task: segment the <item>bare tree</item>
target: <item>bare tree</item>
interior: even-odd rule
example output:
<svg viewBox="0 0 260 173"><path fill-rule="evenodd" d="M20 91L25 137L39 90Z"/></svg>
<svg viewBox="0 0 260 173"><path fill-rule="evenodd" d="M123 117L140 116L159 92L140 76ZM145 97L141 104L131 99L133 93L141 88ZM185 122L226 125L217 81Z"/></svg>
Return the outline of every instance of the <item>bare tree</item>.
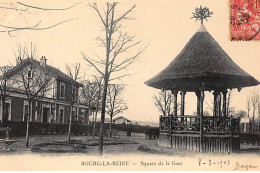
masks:
<svg viewBox="0 0 260 173"><path fill-rule="evenodd" d="M121 15L116 13L117 9L119 8L117 2L111 3L107 2L104 9L98 7L97 3L89 3L89 5L97 14L102 24L102 29L105 33L105 38L98 37L97 40L100 41L100 46L104 47L105 51L105 57L101 59L98 55L96 59L94 59L89 57L82 53L83 57L87 62L90 66L94 67L99 74L104 78L104 82L102 100L101 123L100 130L99 153L103 155L103 132L104 126L105 112L107 92L108 85L110 81L120 79L130 74L122 74L123 69L124 70L136 60L139 55L143 52L146 47L142 48L142 47L138 48L137 52L133 55L129 55L129 51L134 48L140 45L140 41L134 42L135 36L131 36L126 32L122 31L123 27L122 25L124 21L133 19L129 17L130 13L134 10L136 6L134 5L123 13ZM117 76L111 76L115 74Z"/></svg>
<svg viewBox="0 0 260 173"><path fill-rule="evenodd" d="M157 107L159 111L164 115L162 116L168 116L172 113L171 112L172 96L171 91L161 91L157 94L159 95L154 95L153 97L155 106Z"/></svg>
<svg viewBox="0 0 260 173"><path fill-rule="evenodd" d="M37 105L36 109L37 113L37 117L36 121L39 122L41 122L41 118L43 117L42 111L45 106L48 105L43 99L45 98L47 93L49 92L47 91L54 90L53 83L53 81L51 81L50 80L49 85L50 86L42 88L39 93L35 100L36 103L37 101ZM53 96L54 98L54 95L52 92Z"/></svg>
<svg viewBox="0 0 260 173"><path fill-rule="evenodd" d="M77 87L79 87L77 83L78 83L80 71L80 64L77 63L71 67L68 65L66 65L67 74L70 76L71 80L71 92L72 90L70 104L71 104L70 115L69 121L68 138L68 142L70 142L71 138L71 127L72 123L73 109L75 103L77 103Z"/></svg>
<svg viewBox="0 0 260 173"><path fill-rule="evenodd" d="M0 4L0 8L4 10L9 10L15 11L17 12L19 16L21 16L25 14L31 14L32 9L33 10L44 11L61 11L68 10L78 5L79 3L74 4L68 7L62 8L45 8L27 4L20 2L13 3L11 2L1 2ZM53 28L57 26L77 19L78 18L74 18L70 19L64 20L54 24L45 26L41 26L42 21L41 20L36 23L29 26L8 26L0 23L0 28L4 28L2 29L0 29L0 32L5 33L6 33L10 34L8 35L13 37L12 33L15 32L27 30L35 31L38 30L45 30Z"/></svg>
<svg viewBox="0 0 260 173"><path fill-rule="evenodd" d="M113 117L120 113L121 113L125 110L128 109L126 104L124 100L122 99L121 95L124 89L124 87L125 86L121 85L112 84L108 86L108 91L107 95L108 97L106 107L106 112L110 117L110 126L109 133L110 139L112 136L112 121Z"/></svg>
<svg viewBox="0 0 260 173"><path fill-rule="evenodd" d="M24 3L18 2L16 3L18 4L25 7L39 10L50 11L61 11L68 10L74 7L79 4L80 4L80 2L72 5L68 7L62 8L46 8L30 5Z"/></svg>
<svg viewBox="0 0 260 173"><path fill-rule="evenodd" d="M85 80L82 82L83 86L80 92L80 99L81 103L85 104L89 106L94 106L95 104L96 99L95 101L95 99L98 88L95 86L97 86L93 81L87 80Z"/></svg>
<svg viewBox="0 0 260 173"><path fill-rule="evenodd" d="M257 110L257 107L259 99L259 95L257 91L255 90L254 90L251 97L252 108L253 122L255 119L255 114Z"/></svg>
<svg viewBox="0 0 260 173"><path fill-rule="evenodd" d="M227 103L225 104L227 104L226 108L227 112L227 116L229 116L231 112L234 112L234 108L232 107L230 107L230 105L232 98L233 95L232 94L233 90L229 89L231 90L228 90L227 97Z"/></svg>
<svg viewBox="0 0 260 173"><path fill-rule="evenodd" d="M34 60L36 55L35 48L31 48L30 54L28 51L27 47L22 48L24 49L18 49L18 56L19 54L17 61L21 63L25 61L23 67L19 68L20 67L19 65L10 70L8 74L16 87L19 89L26 95L28 103L28 112L25 118L26 122L27 122L26 135L26 146L28 149L29 145L29 135L30 121L32 117L31 112L32 107L32 103L36 101L41 97L43 97L42 93L47 91L51 88L52 84L51 84L53 77L53 75L48 72L44 67L40 65Z"/></svg>
<svg viewBox="0 0 260 173"><path fill-rule="evenodd" d="M81 91L81 94L82 102L87 104L90 106L95 107L95 113L93 116L93 140L95 136L96 125L97 115L99 111L101 104L102 85L102 82L103 78L101 78L95 77L95 80L91 82L90 80L87 80L83 82L83 87Z"/></svg>
<svg viewBox="0 0 260 173"><path fill-rule="evenodd" d="M102 92L102 85L103 87L102 82L103 78L96 78L95 81L96 79L95 83L98 89L96 95L95 100L96 98L96 103L95 108L96 108L94 120L93 133L93 140L95 135L96 129L96 125L97 115L99 110L102 103L102 96L101 98Z"/></svg>
<svg viewBox="0 0 260 173"><path fill-rule="evenodd" d="M247 99L247 105L246 103L247 111L247 115L249 119L249 117L252 103L251 102L251 96L248 96Z"/></svg>
<svg viewBox="0 0 260 173"><path fill-rule="evenodd" d="M260 100L258 96L257 106L258 110L258 118L260 118Z"/></svg>
<svg viewBox="0 0 260 173"><path fill-rule="evenodd" d="M8 66L4 66L0 67L0 98L2 106L2 122L3 126L5 126L8 119L8 115L6 113L6 101L8 98L11 92L13 83L9 78L7 75L8 71L13 67L6 65Z"/></svg>

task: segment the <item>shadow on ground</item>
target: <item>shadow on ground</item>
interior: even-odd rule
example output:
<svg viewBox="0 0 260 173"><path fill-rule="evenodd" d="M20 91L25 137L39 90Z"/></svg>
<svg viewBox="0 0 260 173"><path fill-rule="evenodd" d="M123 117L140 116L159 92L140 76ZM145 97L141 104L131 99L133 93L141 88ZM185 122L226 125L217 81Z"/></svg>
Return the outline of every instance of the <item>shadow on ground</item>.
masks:
<svg viewBox="0 0 260 173"><path fill-rule="evenodd" d="M58 141L46 143L42 143L34 145L31 149L32 152L49 153L88 153L89 150L93 149L93 146L98 146L99 144L99 140L97 139L89 139L87 140L71 140L70 142L64 141ZM125 140L114 138L110 138L108 139L104 139L104 146L115 145L135 144L138 144L138 142Z"/></svg>

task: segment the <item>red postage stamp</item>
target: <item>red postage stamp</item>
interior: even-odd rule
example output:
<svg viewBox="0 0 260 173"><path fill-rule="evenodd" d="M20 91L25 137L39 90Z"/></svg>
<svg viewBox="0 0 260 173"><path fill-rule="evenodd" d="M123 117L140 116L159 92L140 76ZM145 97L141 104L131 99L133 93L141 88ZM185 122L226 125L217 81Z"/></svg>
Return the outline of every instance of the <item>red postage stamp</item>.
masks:
<svg viewBox="0 0 260 173"><path fill-rule="evenodd" d="M231 1L230 6L231 9L230 18L231 27L230 32L231 40L246 40L244 41L251 40L260 40L260 0L229 0Z"/></svg>

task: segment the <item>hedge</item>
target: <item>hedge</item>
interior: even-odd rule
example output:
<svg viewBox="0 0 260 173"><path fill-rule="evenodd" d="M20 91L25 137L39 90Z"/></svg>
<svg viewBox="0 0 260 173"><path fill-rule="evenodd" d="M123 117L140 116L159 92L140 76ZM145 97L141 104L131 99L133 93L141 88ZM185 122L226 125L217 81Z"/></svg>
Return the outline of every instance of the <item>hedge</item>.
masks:
<svg viewBox="0 0 260 173"><path fill-rule="evenodd" d="M30 122L29 135L64 135L68 133L68 124L48 123L47 123ZM154 133L159 134L159 128L157 127L146 126L134 125L128 126L124 124L112 124L112 129L118 131L126 131L130 129L133 132L150 134L148 133ZM6 123L6 127L8 127L12 129L11 133L10 131L10 136L25 136L26 132L26 122L21 122L9 121ZM85 125L74 122L72 124L71 133L74 135L92 135L93 131L93 123L88 124L90 125ZM108 130L110 126L110 124L105 122L104 127L104 135L108 137ZM98 136L100 132L100 122L96 122L96 132L95 136Z"/></svg>

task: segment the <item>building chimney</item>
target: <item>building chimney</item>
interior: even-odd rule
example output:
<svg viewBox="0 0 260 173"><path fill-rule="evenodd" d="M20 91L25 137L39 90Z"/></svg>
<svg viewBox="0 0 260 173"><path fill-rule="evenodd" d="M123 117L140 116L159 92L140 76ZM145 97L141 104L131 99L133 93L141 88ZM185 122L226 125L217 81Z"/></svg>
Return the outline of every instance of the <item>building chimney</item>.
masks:
<svg viewBox="0 0 260 173"><path fill-rule="evenodd" d="M17 65L22 62L22 61L21 57L18 56L16 60L16 65Z"/></svg>
<svg viewBox="0 0 260 173"><path fill-rule="evenodd" d="M46 67L46 63L47 59L46 60L45 56L42 56L40 60L40 64L42 67Z"/></svg>

